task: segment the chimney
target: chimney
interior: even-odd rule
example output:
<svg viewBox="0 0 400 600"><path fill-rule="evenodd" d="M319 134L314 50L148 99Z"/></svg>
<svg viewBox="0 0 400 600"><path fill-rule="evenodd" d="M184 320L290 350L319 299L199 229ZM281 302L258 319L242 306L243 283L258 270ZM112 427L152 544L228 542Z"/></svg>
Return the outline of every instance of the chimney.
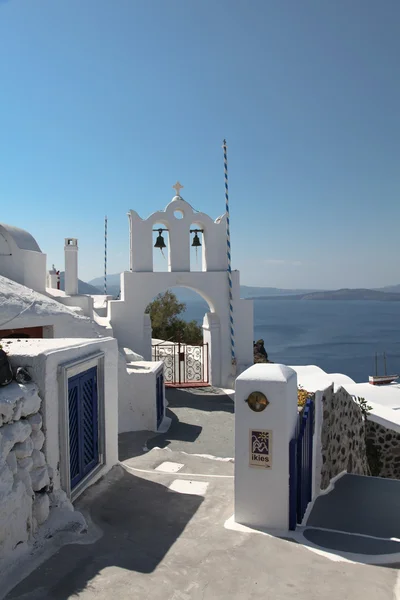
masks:
<svg viewBox="0 0 400 600"><path fill-rule="evenodd" d="M47 277L47 287L51 289L57 289L57 272L54 265L53 265L51 270L49 270Z"/></svg>
<svg viewBox="0 0 400 600"><path fill-rule="evenodd" d="M66 238L65 241L65 293L68 295L78 295L78 240L75 238Z"/></svg>

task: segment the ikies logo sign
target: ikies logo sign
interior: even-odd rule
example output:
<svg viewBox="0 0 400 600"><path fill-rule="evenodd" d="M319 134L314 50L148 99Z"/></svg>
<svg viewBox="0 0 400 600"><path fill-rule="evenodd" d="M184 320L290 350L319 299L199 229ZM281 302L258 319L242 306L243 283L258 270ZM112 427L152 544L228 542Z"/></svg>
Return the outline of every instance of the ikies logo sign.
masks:
<svg viewBox="0 0 400 600"><path fill-rule="evenodd" d="M266 468L271 468L272 464L272 431L266 430L250 430L250 459L249 464L252 466Z"/></svg>

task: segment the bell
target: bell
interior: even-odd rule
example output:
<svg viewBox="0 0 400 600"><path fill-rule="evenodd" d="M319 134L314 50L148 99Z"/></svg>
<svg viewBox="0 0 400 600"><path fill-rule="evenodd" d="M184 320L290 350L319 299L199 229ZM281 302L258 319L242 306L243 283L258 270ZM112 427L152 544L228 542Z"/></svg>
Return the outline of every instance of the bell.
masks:
<svg viewBox="0 0 400 600"><path fill-rule="evenodd" d="M156 242L154 246L156 248L162 249L166 247L163 236L162 235L162 229L159 230L159 234L157 237Z"/></svg>
<svg viewBox="0 0 400 600"><path fill-rule="evenodd" d="M195 232L195 235L193 239L192 246L193 247L201 247L201 242L198 236L197 232Z"/></svg>

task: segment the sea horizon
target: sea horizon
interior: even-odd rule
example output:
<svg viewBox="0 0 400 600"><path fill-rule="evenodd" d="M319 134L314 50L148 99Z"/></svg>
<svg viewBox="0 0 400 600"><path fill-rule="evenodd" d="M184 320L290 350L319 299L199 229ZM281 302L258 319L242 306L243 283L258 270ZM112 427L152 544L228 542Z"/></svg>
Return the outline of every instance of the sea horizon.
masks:
<svg viewBox="0 0 400 600"><path fill-rule="evenodd" d="M254 299L254 340L263 339L270 361L290 365L315 365L330 373L344 373L357 382L368 381L369 375L375 374L375 352L379 354L379 374L383 374L383 352L387 354L387 365L388 373L398 373L400 369L400 303L393 303L374 301L337 301L310 300L304 301L290 300ZM195 319L201 325L205 313L209 310L207 304L202 300L185 301L186 305L185 320Z"/></svg>

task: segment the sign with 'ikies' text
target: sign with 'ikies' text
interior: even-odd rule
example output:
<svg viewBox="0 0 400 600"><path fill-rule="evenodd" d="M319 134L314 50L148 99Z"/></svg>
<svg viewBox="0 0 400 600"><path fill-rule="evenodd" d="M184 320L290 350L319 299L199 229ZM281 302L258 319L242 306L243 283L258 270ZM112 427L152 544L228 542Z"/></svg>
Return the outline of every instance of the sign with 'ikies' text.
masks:
<svg viewBox="0 0 400 600"><path fill-rule="evenodd" d="M268 430L250 430L250 457L249 466L254 467L271 468L272 464L272 431Z"/></svg>

